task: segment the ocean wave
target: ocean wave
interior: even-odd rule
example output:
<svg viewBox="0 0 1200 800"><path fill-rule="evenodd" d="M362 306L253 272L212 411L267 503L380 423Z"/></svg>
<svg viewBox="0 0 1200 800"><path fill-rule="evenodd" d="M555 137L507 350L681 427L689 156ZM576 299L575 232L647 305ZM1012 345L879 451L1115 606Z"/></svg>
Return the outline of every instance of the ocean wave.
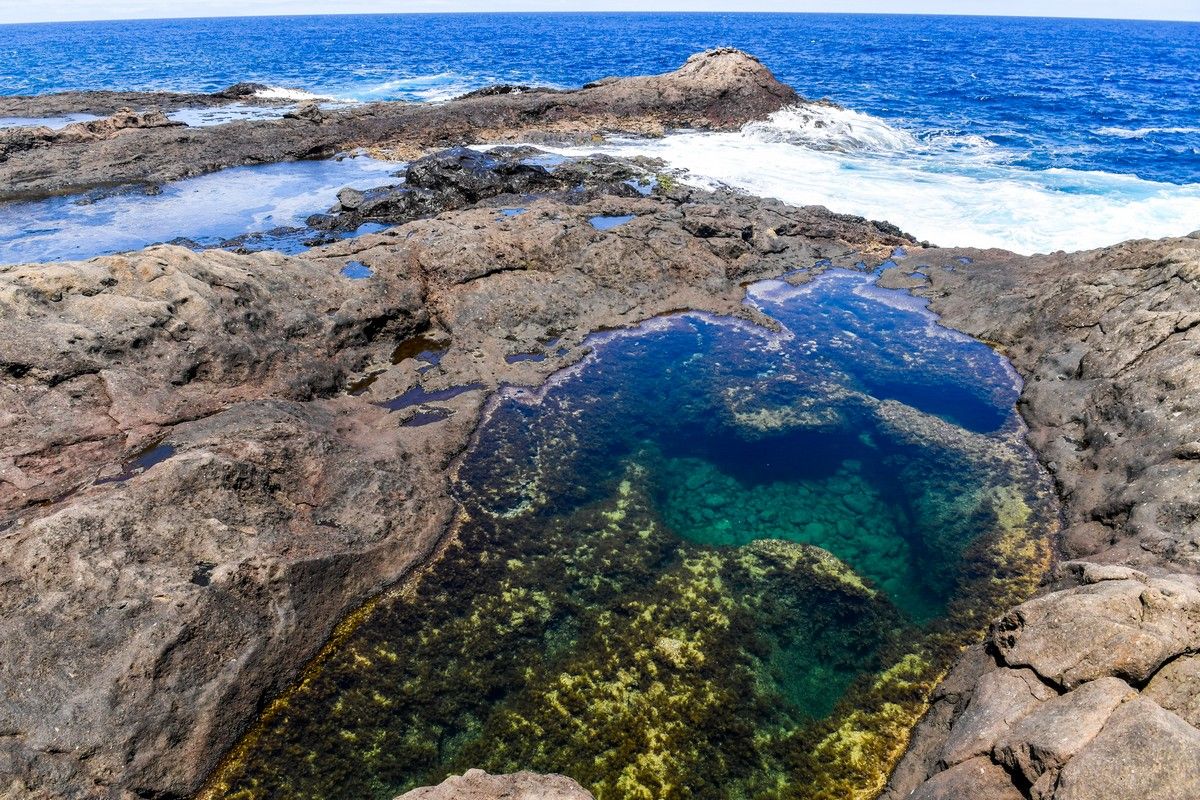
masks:
<svg viewBox="0 0 1200 800"><path fill-rule="evenodd" d="M662 159L689 184L710 188L726 186L800 205L821 205L836 211L894 223L915 236L946 246L1000 247L1022 253L1091 249L1135 238L1183 235L1197 228L1200 217L1200 184L1180 185L1145 180L1135 176L1065 169L1032 170L1010 165L1004 159L980 158L976 153L947 150L932 155L924 144L911 151L855 151L763 140L755 130L751 133L677 133L658 139L619 139L599 148L560 148L564 155L581 155L597 151L624 156L645 155Z"/></svg>
<svg viewBox="0 0 1200 800"><path fill-rule="evenodd" d="M419 102L438 102L456 97L491 82L492 78L482 77L469 77L453 72L448 71L433 74L412 76L391 79L362 88L355 89L354 96L362 100L403 100Z"/></svg>
<svg viewBox="0 0 1200 800"><path fill-rule="evenodd" d="M784 108L772 114L765 120L748 123L742 129L743 135L767 144L782 143L801 146L818 151L896 153L920 149L921 145L913 135L893 127L881 119L864 113L831 105L813 103Z"/></svg>
<svg viewBox="0 0 1200 800"><path fill-rule="evenodd" d="M959 133L951 130L930 130L917 135L872 115L826 103L808 103L780 109L764 120L749 123L740 130L743 136L767 144L784 143L822 152L873 154L877 155L924 154L950 150L983 152L993 150L995 146L983 136Z"/></svg>
<svg viewBox="0 0 1200 800"><path fill-rule="evenodd" d="M1148 136L1158 134L1175 135L1200 134L1200 127L1146 127L1133 129L1118 127L1104 127L1093 130L1093 133L1100 136L1114 137L1124 139L1142 139Z"/></svg>

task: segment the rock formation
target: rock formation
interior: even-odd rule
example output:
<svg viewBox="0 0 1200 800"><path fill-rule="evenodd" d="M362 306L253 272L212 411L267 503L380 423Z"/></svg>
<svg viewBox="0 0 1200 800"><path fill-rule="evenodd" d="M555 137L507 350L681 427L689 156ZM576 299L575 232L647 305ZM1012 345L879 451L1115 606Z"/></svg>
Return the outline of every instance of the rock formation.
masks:
<svg viewBox="0 0 1200 800"><path fill-rule="evenodd" d="M319 119L310 112L281 120L237 122L213 127L147 130L99 141L81 142L52 138L53 147L28 146L28 131L15 130L0 136L0 200L77 191L114 184L155 183L196 175L224 167L330 156L355 147L378 148L408 157L433 148L476 142L494 142L551 134L556 138L588 141L607 132L661 133L670 128L731 129L798 101L798 96L752 56L726 48L696 55L678 70L664 75L602 81L573 92L537 89L507 94L475 94L449 104L375 103L322 113ZM36 116L45 111L45 101L17 99L0 105L0 109L13 116ZM140 107L135 97L123 96L127 106Z"/></svg>

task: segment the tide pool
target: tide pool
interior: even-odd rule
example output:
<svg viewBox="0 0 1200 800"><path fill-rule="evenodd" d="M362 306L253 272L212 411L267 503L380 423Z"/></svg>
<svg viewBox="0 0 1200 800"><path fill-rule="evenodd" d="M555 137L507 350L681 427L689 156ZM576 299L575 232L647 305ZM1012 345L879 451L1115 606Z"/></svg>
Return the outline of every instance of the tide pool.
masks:
<svg viewBox="0 0 1200 800"><path fill-rule="evenodd" d="M132 250L185 237L192 246L214 246L244 234L260 234L246 244L251 249L277 249L291 253L299 252L313 232L304 228L306 217L329 208L341 187L369 188L397 179L388 177L403 165L360 156L320 161L304 161L232 168L148 190L138 187L34 201L0 204L0 264L78 259Z"/></svg>
<svg viewBox="0 0 1200 800"><path fill-rule="evenodd" d="M385 798L472 767L566 773L603 798L832 797L878 788L938 677L961 645L977 637L992 614L1033 590L1048 557L1047 536L1055 520L1049 484L1023 440L1023 426L1012 408L1020 385L1007 363L981 343L942 328L916 299L874 287L870 275L834 270L798 287L780 279L750 286L748 301L778 322L778 330L701 314L674 315L590 339L591 354L538 389L503 389L494 397L454 480L464 515L443 555L417 582L378 601L349 636L315 665L246 742L246 756L225 773L215 795L238 798L351 796ZM896 397L895 385L920 387Z"/></svg>

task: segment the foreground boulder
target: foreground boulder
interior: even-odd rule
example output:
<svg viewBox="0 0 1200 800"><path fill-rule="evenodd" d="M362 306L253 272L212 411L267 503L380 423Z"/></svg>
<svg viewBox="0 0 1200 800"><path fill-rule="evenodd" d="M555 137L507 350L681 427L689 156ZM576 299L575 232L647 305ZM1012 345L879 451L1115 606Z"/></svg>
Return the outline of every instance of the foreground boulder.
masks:
<svg viewBox="0 0 1200 800"><path fill-rule="evenodd" d="M1082 798L1186 798L1200 796L1200 731L1174 708L1188 715L1200 691L1200 680L1189 666L1190 654L1200 646L1200 579L1187 574L1161 578L1092 569L1077 564L1085 585L1048 594L1018 606L995 625L986 644L995 657L978 663L983 673L968 686L969 698L948 720L935 710L918 729L914 746L895 774L884 798L974 796L984 786L998 786L996 796L1040 800L1078 800ZM935 742L940 748L934 760L924 756ZM925 770L913 768L924 757Z"/></svg>

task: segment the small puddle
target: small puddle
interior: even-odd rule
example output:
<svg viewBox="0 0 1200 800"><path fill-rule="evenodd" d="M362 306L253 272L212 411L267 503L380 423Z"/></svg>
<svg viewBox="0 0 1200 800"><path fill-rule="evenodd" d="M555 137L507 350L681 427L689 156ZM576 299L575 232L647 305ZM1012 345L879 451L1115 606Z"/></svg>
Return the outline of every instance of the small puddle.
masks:
<svg viewBox="0 0 1200 800"><path fill-rule="evenodd" d="M467 392L479 390L484 388L483 383L473 383L440 390L429 391L420 386L415 386L396 397L384 402L378 403L378 405L391 411L396 411L414 406L451 399Z"/></svg>
<svg viewBox="0 0 1200 800"><path fill-rule="evenodd" d="M514 217L526 213L527 209L525 208L504 208L499 210L504 217Z"/></svg>
<svg viewBox="0 0 1200 800"><path fill-rule="evenodd" d="M369 266L360 261L349 261L340 271L341 275L353 280L360 280L372 277L375 273Z"/></svg>
<svg viewBox="0 0 1200 800"><path fill-rule="evenodd" d="M124 482L144 473L160 463L174 456L176 452L176 447L168 443L159 443L146 448L124 463L119 474L95 481L96 485Z"/></svg>
<svg viewBox="0 0 1200 800"><path fill-rule="evenodd" d="M635 219L635 215L622 215L618 216L608 215L598 215L590 218L589 223L596 229L602 231L607 231L625 224Z"/></svg>
<svg viewBox="0 0 1200 800"><path fill-rule="evenodd" d="M427 425L442 421L453 415L453 412L447 409L422 409L412 415L409 419L402 423L402 427L418 427Z"/></svg>
<svg viewBox="0 0 1200 800"><path fill-rule="evenodd" d="M1008 363L980 342L942 328L918 298L874 287L870 276L833 269L801 287L770 280L749 286L749 302L781 325L778 334L739 320L687 313L588 338L591 355L536 389L507 388L494 395L455 475L454 492L465 513L449 547L412 588L385 597L270 715L229 778L226 797L343 796L388 798L475 766L497 773L523 769L570 774L598 797L865 797L885 779L895 753L954 654L1004 608L1035 590L1049 557L1046 538L1055 521L1052 486L1027 447L1014 405L1020 384ZM475 385L434 392L414 389L389 405L402 408L481 387Z"/></svg>
<svg viewBox="0 0 1200 800"><path fill-rule="evenodd" d="M548 357L546 353L540 352L522 353L512 354L505 357L506 363L511 364L525 362L535 362L539 363L545 361Z"/></svg>

